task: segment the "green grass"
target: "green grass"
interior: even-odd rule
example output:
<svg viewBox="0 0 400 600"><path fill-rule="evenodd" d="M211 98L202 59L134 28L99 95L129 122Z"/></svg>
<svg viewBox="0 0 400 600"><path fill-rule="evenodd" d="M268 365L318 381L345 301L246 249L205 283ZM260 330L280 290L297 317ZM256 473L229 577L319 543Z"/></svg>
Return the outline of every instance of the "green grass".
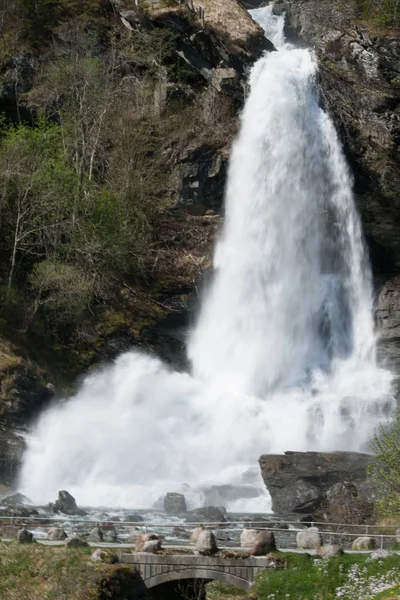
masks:
<svg viewBox="0 0 400 600"><path fill-rule="evenodd" d="M125 586L132 591L134 586L132 580L131 570L124 566L98 563L91 563L90 558L93 549L69 549L65 547L45 547L35 543L31 545L20 545L15 542L11 544L0 544L0 598L6 600L101 600L108 597L118 599L119 595L114 593L114 588L121 589ZM123 597L129 599L129 590Z"/></svg>
<svg viewBox="0 0 400 600"><path fill-rule="evenodd" d="M368 561L368 555L346 555L333 558L327 561L317 561L309 555L302 555L288 554L289 569L263 573L260 577L254 591L259 600L333 600L337 598L336 589L343 586L350 582L355 582L348 587L352 589L340 597L344 600L365 600L369 596L357 595L356 588L361 590L363 583L371 577L380 577L392 569L398 570L398 578L400 582L400 557L396 555L383 560L375 561ZM354 568L358 569L358 575L354 576L349 572ZM357 588L357 579L361 582Z"/></svg>

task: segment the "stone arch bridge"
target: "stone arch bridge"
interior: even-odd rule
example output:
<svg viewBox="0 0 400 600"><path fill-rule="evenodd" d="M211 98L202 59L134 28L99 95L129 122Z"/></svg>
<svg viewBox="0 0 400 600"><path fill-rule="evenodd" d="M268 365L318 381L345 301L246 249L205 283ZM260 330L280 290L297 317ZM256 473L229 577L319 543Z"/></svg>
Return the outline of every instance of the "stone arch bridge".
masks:
<svg viewBox="0 0 400 600"><path fill-rule="evenodd" d="M239 587L245 590L250 589L258 574L268 569L276 568L275 564L265 557L233 558L226 558L217 556L209 557L193 555L178 554L170 555L138 553L121 554L121 563L130 564L136 567L140 581L143 590L152 591L159 586L164 586L184 582L199 580L206 582L217 580Z"/></svg>

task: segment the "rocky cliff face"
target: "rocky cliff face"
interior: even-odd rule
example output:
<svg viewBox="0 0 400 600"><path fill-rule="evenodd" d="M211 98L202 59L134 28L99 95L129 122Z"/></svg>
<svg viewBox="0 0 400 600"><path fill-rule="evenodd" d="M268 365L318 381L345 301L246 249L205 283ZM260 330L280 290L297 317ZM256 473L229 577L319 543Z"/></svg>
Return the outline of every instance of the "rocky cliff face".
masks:
<svg viewBox="0 0 400 600"><path fill-rule="evenodd" d="M321 100L333 119L341 137L354 177L355 194L370 252L376 285L376 315L379 335L378 356L381 363L398 372L400 368L400 347L397 329L400 306L399 302L400 232L398 225L400 214L400 39L398 32L378 28L369 22L362 22L355 2L300 0L296 2L277 3L274 10L280 14L285 11L287 36L293 41L314 47L319 60L319 72Z"/></svg>
<svg viewBox="0 0 400 600"><path fill-rule="evenodd" d="M264 455L260 457L260 466L263 479L272 499L272 511L279 515L295 514L300 515L304 514L309 515L315 513L326 501L335 504L339 497L351 493L355 498L360 497L367 502L374 499L374 490L367 478L366 469L369 458L366 454L347 452L322 453L314 452L287 452L283 455Z"/></svg>

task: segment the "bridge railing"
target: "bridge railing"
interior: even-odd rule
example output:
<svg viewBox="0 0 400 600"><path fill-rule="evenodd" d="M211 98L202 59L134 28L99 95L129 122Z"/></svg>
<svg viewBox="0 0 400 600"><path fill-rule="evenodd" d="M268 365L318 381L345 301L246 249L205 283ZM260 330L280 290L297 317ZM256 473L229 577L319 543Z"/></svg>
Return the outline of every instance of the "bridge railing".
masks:
<svg viewBox="0 0 400 600"><path fill-rule="evenodd" d="M348 546L357 537L364 536L373 537L381 548L397 541L396 526L310 521L301 523L297 521L274 518L274 522L269 522L265 520L248 520L216 521L212 522L202 521L188 523L180 521L171 522L149 521L124 521L108 519L95 520L83 518L79 519L65 515L59 515L55 518L36 516L24 518L12 516L0 516L0 527L3 531L3 538L15 537L15 531L19 526L24 526L38 537L43 539L50 527L61 527L72 533L86 533L92 528L98 525L105 530L115 527L126 533L128 529L133 529L139 533L155 532L162 536L164 534L170 538L168 541L164 541L164 546L186 546L188 541L179 536L179 531L188 537L191 531L201 525L214 530L218 539L220 533L235 533L237 543L240 533L245 529L254 528L260 530L268 530L274 533L279 547L284 548L295 548L297 532L304 531L307 526L315 526L320 528L321 535L326 543L332 543L337 542ZM175 529L175 539L171 539Z"/></svg>

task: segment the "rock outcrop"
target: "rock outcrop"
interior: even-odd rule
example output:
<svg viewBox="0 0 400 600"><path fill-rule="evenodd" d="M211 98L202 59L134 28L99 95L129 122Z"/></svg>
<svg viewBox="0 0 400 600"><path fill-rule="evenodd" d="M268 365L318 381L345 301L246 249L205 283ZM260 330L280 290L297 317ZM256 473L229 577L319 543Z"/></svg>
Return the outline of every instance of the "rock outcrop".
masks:
<svg viewBox="0 0 400 600"><path fill-rule="evenodd" d="M366 469L369 458L367 454L348 452L321 453L315 452L287 452L283 455L264 455L260 457L260 465L263 479L272 499L272 510L277 514L283 515L296 514L312 514L325 503L335 504L338 492L338 485L352 485L357 495L369 502L374 499L374 489L367 477Z"/></svg>

